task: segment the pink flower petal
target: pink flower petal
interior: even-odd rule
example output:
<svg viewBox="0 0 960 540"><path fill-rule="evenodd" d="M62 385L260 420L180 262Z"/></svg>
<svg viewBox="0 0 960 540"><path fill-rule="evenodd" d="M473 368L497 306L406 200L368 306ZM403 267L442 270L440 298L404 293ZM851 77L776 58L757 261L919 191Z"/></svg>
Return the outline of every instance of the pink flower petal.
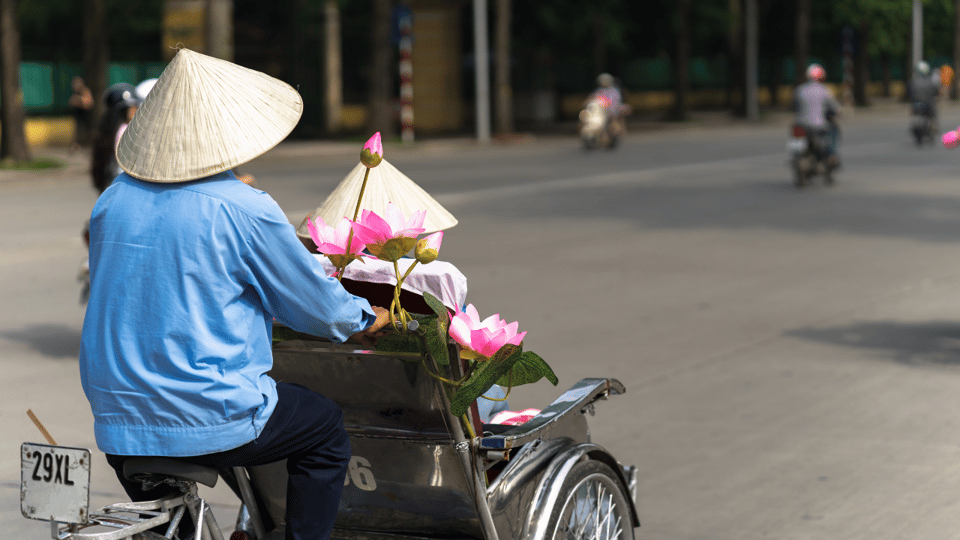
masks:
<svg viewBox="0 0 960 540"><path fill-rule="evenodd" d="M371 151L371 153L378 154L381 158L383 155L383 148L382 143L381 136L380 132L376 132L366 143L363 148Z"/></svg>
<svg viewBox="0 0 960 540"><path fill-rule="evenodd" d="M505 322L499 318L499 314L495 314L490 316L483 320L480 324L482 327L487 328L491 330L497 330L501 329Z"/></svg>
<svg viewBox="0 0 960 540"><path fill-rule="evenodd" d="M430 235L425 238L425 246L429 249L439 250L441 246L444 232L440 231Z"/></svg>
<svg viewBox="0 0 960 540"><path fill-rule="evenodd" d="M426 210L421 210L414 212L410 219L405 222L404 228L408 230L419 230L418 234L424 232L423 224L425 219Z"/></svg>
<svg viewBox="0 0 960 540"><path fill-rule="evenodd" d="M309 232L311 237L316 245L320 245L322 243L317 226L313 221L308 219L307 222ZM323 225L323 220L318 217L317 220Z"/></svg>
<svg viewBox="0 0 960 540"><path fill-rule="evenodd" d="M491 332L487 334L488 340L486 347L491 353L487 356L491 356L501 349L507 342L509 336L503 331L499 331L495 332ZM482 329L486 332L488 330Z"/></svg>
<svg viewBox="0 0 960 540"><path fill-rule="evenodd" d="M489 342L492 336L488 333L485 333L484 329L471 330L471 337L470 341L472 349L483 356L492 356L492 354L496 352L496 349L490 350Z"/></svg>
<svg viewBox="0 0 960 540"><path fill-rule="evenodd" d="M480 321L478 312L472 304L468 304L465 312L469 318L469 320L471 323L471 329L476 328L480 326Z"/></svg>
<svg viewBox="0 0 960 540"><path fill-rule="evenodd" d="M405 219L402 210L392 202L389 202L386 209L384 218L391 228L391 236L404 228Z"/></svg>
<svg viewBox="0 0 960 540"><path fill-rule="evenodd" d="M525 331L516 335L507 341L508 345L509 344L520 346L527 332Z"/></svg>
<svg viewBox="0 0 960 540"><path fill-rule="evenodd" d="M450 323L449 330L449 335L459 344L464 347L470 348L471 342L471 329L469 326L469 321L460 315L466 315L462 313L453 317Z"/></svg>

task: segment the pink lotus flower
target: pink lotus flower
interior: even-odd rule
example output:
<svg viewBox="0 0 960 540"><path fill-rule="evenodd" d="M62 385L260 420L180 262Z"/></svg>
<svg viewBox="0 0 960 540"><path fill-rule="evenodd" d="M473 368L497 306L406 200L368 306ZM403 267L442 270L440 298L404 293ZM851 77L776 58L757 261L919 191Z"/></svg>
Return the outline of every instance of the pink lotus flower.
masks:
<svg viewBox="0 0 960 540"><path fill-rule="evenodd" d="M945 148L952 148L957 147L960 143L960 130L956 130L945 133L942 137L942 143Z"/></svg>
<svg viewBox="0 0 960 540"><path fill-rule="evenodd" d="M361 151L361 162L368 168L372 168L378 166L382 160L384 151L383 149L380 132L376 132L366 143Z"/></svg>
<svg viewBox="0 0 960 540"><path fill-rule="evenodd" d="M415 259L422 264L427 264L437 259L443 236L443 231L439 231L424 238L418 241L415 250Z"/></svg>
<svg viewBox="0 0 960 540"><path fill-rule="evenodd" d="M376 257L387 261L394 262L398 260L417 245L417 236L425 231L423 224L425 217L425 210L414 212L410 218L406 219L402 211L392 203L388 203L384 218L369 210L364 209L360 219L354 226L355 238L366 245L366 249Z"/></svg>
<svg viewBox="0 0 960 540"><path fill-rule="evenodd" d="M452 318L449 329L449 335L462 346L461 357L471 359L486 360L493 356L506 344L520 345L527 332L517 333L518 322L507 323L496 314L481 321L477 311L473 305L469 304L464 312L457 313Z"/></svg>
<svg viewBox="0 0 960 540"><path fill-rule="evenodd" d="M352 222L344 217L335 228L327 225L321 217L317 217L315 221L308 220L307 223L310 234L319 252L327 256L334 265L340 270L355 259L360 258L360 254L365 246L363 242L357 238L356 232L351 239ZM349 253L347 248L349 242Z"/></svg>

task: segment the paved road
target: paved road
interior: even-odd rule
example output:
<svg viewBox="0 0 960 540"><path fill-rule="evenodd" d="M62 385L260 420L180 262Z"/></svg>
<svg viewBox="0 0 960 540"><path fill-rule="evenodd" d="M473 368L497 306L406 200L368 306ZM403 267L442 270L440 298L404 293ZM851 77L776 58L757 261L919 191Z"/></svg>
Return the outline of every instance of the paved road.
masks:
<svg viewBox="0 0 960 540"><path fill-rule="evenodd" d="M632 134L616 152L582 154L573 138L542 138L514 147L475 148L460 141L435 142L412 149L388 148L388 159L438 198L461 222L445 236L442 254L470 278L470 299L482 314L500 313L529 332L525 343L555 366L563 388L586 376L614 376L626 384L628 393L600 405L590 422L595 440L640 469L640 539L765 539L954 538L960 527L960 249L960 153L912 146L905 131L905 108L888 105L846 119L839 185L794 191L784 161L785 118L775 117L758 126L711 123ZM61 444L93 447L88 410L77 381L76 357L83 312L76 302L75 270L84 252L77 231L94 200L80 163L57 175L0 175L0 345L4 352L0 455L0 538L45 538L46 528L20 517L16 502L19 442L41 440L23 410L32 407ZM289 143L247 166L295 222L317 205L356 161L357 146ZM563 390L544 383L516 390L514 407L543 406ZM102 461L95 462L95 503L115 498L120 489ZM229 525L233 508L229 495L218 488L211 493L222 522ZM943 126L960 124L960 108L945 110Z"/></svg>

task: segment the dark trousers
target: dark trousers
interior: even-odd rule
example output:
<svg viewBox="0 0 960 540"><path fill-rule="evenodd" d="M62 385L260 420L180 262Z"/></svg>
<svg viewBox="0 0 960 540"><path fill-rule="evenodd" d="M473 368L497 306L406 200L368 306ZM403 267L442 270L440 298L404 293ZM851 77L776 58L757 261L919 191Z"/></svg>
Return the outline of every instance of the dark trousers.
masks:
<svg viewBox="0 0 960 540"><path fill-rule="evenodd" d="M236 449L205 455L175 458L193 463L218 468L227 468L235 466L253 466L287 460L288 481L286 507L286 540L324 540L329 537L336 517L350 456L350 443L342 421L342 411L334 402L302 386L284 383L277 383L278 402L275 409L258 438ZM125 456L106 455L108 462L114 468L121 483L130 498L134 501L154 500L171 492L173 488L165 484L145 493L140 483L123 478L122 465Z"/></svg>

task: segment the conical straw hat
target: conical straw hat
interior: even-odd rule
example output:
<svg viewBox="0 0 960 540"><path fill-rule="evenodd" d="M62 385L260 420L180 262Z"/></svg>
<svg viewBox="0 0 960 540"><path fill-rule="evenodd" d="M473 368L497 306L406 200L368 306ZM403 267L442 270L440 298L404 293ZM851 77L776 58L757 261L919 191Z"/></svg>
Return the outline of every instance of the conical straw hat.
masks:
<svg viewBox="0 0 960 540"><path fill-rule="evenodd" d="M275 146L289 134L299 121L303 107L301 96L288 84L257 71L186 49L180 49L164 71L140 107L122 137L117 150L117 158L121 168L132 176L144 180L163 183L178 182L202 178L227 170L251 160Z"/></svg>
<svg viewBox="0 0 960 540"><path fill-rule="evenodd" d="M361 210L368 209L383 217L386 212L387 204L391 202L398 206L408 218L417 210L426 210L424 225L427 234L450 228L457 224L457 219L425 191L385 159L378 166L371 169L361 204ZM335 226L342 217L353 219L366 167L362 164L358 164L331 193L320 207L306 217L298 228L297 235L303 238L310 238L307 221L320 217L329 225Z"/></svg>

